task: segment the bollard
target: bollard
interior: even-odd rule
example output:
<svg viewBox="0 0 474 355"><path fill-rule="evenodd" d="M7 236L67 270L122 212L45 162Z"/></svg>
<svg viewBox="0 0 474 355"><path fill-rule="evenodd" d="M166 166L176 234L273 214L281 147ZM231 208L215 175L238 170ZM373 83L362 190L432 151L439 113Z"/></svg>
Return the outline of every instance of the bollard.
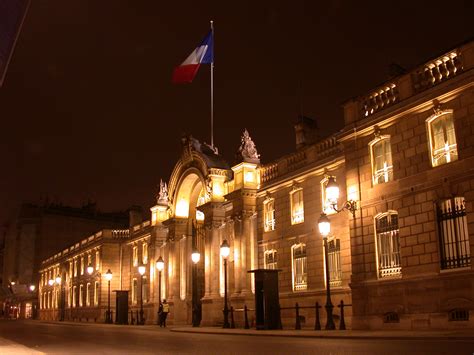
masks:
<svg viewBox="0 0 474 355"><path fill-rule="evenodd" d="M340 323L339 330L344 330L346 329L344 317L344 303L342 299L339 306L340 308Z"/></svg>
<svg viewBox="0 0 474 355"><path fill-rule="evenodd" d="M282 330L283 329L281 317L281 308L279 304L278 306L278 314L279 318L278 319L279 323L278 325L278 329Z"/></svg>
<svg viewBox="0 0 474 355"><path fill-rule="evenodd" d="M235 329L234 313L234 310L232 305L230 308L231 322L230 327L231 329Z"/></svg>
<svg viewBox="0 0 474 355"><path fill-rule="evenodd" d="M299 312L299 306L297 302L295 305L296 315L295 331L296 330L301 330L301 326Z"/></svg>
<svg viewBox="0 0 474 355"><path fill-rule="evenodd" d="M315 330L321 330L320 318L319 309L320 307L318 302L316 302L315 307L316 311L315 312Z"/></svg>
<svg viewBox="0 0 474 355"><path fill-rule="evenodd" d="M244 327L246 329L250 329L248 319L248 310L246 305L244 305L244 318L245 322Z"/></svg>

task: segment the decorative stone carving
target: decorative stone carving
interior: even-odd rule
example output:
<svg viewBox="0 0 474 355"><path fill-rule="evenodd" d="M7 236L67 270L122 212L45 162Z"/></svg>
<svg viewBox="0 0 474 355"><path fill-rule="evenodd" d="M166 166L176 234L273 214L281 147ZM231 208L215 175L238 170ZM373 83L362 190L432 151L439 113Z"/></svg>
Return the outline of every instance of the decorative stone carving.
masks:
<svg viewBox="0 0 474 355"><path fill-rule="evenodd" d="M241 138L241 145L238 150L237 156L245 162L256 163L256 164L260 163L260 156L257 151L255 144L248 133L247 129L245 129Z"/></svg>
<svg viewBox="0 0 474 355"><path fill-rule="evenodd" d="M167 207L169 203L168 188L167 183L160 179L160 186L159 193L157 197L157 203L161 205L166 205Z"/></svg>

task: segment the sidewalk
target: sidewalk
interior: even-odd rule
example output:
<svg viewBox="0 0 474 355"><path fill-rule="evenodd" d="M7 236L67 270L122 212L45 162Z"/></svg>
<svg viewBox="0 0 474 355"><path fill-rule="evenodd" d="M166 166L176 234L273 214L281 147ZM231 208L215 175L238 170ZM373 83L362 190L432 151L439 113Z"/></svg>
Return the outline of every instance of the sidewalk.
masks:
<svg viewBox="0 0 474 355"><path fill-rule="evenodd" d="M465 340L474 341L474 330L421 330L413 331L391 330L376 331L354 330L346 330L342 331L338 330L330 331L320 330L322 331L308 330L266 330L244 329L226 329L215 327L182 327L173 327L169 329L173 332L208 334L243 335L252 336L269 336L292 337L348 339L346 338L357 339L368 339L409 340L437 339L456 340Z"/></svg>

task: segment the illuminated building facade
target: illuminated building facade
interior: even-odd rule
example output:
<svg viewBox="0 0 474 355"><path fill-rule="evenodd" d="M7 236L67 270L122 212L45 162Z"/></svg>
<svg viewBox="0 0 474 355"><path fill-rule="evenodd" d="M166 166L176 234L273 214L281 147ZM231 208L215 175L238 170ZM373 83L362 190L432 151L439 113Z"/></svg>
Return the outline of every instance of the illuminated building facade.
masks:
<svg viewBox="0 0 474 355"><path fill-rule="evenodd" d="M42 318L57 319L60 303L51 301L55 286L50 275L61 274L68 293L65 314L74 319L103 321L106 307L106 284L102 276L109 268L113 274L113 290L129 290L129 307L136 314L143 304L145 323L156 323L159 292L171 305L171 321L175 324L191 324L193 316L193 292L197 293L194 309L203 325L223 325L224 264L218 248L226 239L231 251L227 261L229 301L233 309L254 308L254 285L251 270L262 268L279 270L279 291L283 326L294 325L294 310L287 309L297 302L301 306L324 305L328 281L335 306L341 301L352 306L346 308L346 325L355 329L400 329L472 327L474 275L471 260L474 229L472 211L474 192L474 140L474 45L471 41L411 71L394 78L367 95L348 101L344 106L345 127L339 133L320 139L313 120L300 117L296 125L296 151L268 164L261 164L256 147L246 130L243 135L236 165L230 166L213 148L189 136L183 138L183 150L167 184L162 182L149 219L142 220L138 213L132 216L129 230L103 231L43 262L41 272ZM327 214L331 224L326 260L318 223L321 213ZM342 191L337 202L330 200L325 187L335 181ZM314 327L314 309L301 309L303 326ZM155 263L160 256L165 262L160 285ZM90 276L83 274L83 266L90 262L96 268ZM201 256L193 272L191 254L198 250ZM351 202L357 210L339 212L345 201ZM235 312L236 326L243 326L243 314ZM334 307L335 322L341 311ZM98 249L100 263L93 261ZM138 273L141 265L145 265L144 274ZM325 322L325 313L321 311L321 323ZM326 263L330 279L326 279Z"/></svg>

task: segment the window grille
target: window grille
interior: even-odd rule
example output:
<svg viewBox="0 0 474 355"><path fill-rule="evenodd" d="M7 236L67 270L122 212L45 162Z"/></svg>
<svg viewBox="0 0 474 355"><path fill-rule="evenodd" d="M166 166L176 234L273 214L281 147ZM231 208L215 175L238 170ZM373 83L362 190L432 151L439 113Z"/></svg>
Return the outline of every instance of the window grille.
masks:
<svg viewBox="0 0 474 355"><path fill-rule="evenodd" d="M448 320L451 321L469 321L469 310L465 309L455 309L448 312Z"/></svg>
<svg viewBox="0 0 474 355"><path fill-rule="evenodd" d="M90 283L87 283L86 288L86 306L90 306Z"/></svg>
<svg viewBox="0 0 474 355"><path fill-rule="evenodd" d="M340 252L340 239L334 239L329 241L328 242L328 263L330 278L330 286L337 287L342 285L342 274Z"/></svg>
<svg viewBox="0 0 474 355"><path fill-rule="evenodd" d="M268 200L264 202L264 230L267 231L271 231L275 229L275 209L274 205L275 203L274 199L268 199Z"/></svg>
<svg viewBox="0 0 474 355"><path fill-rule="evenodd" d="M430 117L427 121L430 143L431 161L433 167L454 161L458 159L457 147L453 117L452 111L443 111L445 112L438 113Z"/></svg>
<svg viewBox="0 0 474 355"><path fill-rule="evenodd" d="M440 243L440 259L442 269L451 269L470 266L470 250L465 203L464 197L456 197L454 198L445 200L438 204L437 212L439 237Z"/></svg>
<svg viewBox="0 0 474 355"><path fill-rule="evenodd" d="M79 288L79 307L82 307L83 305L83 285L81 284Z"/></svg>
<svg viewBox="0 0 474 355"><path fill-rule="evenodd" d="M290 196L291 204L291 218L292 224L298 224L304 222L304 215L303 194L303 189L300 188L292 192Z"/></svg>
<svg viewBox="0 0 474 355"><path fill-rule="evenodd" d="M386 323L398 323L400 322L398 313L394 312L388 312L384 314L383 318L383 322Z"/></svg>
<svg viewBox="0 0 474 355"><path fill-rule="evenodd" d="M306 248L305 244L300 244L293 246L292 251L293 276L293 291L307 290L307 267Z"/></svg>
<svg viewBox="0 0 474 355"><path fill-rule="evenodd" d="M383 137L380 137L373 141L370 145L372 165L372 180L374 185L391 181L393 178L393 167L391 151L390 138L387 136Z"/></svg>
<svg viewBox="0 0 474 355"><path fill-rule="evenodd" d="M275 250L266 250L264 254L264 265L265 269L277 269L277 258L276 260L277 255L277 251Z"/></svg>
<svg viewBox="0 0 474 355"><path fill-rule="evenodd" d="M383 278L384 277L396 276L401 274L401 262L399 237L398 216L394 211L377 217L376 220L376 238L377 242L378 264L379 277Z"/></svg>
<svg viewBox="0 0 474 355"><path fill-rule="evenodd" d="M98 306L99 302L99 282L97 281L95 281L94 288L94 306Z"/></svg>

